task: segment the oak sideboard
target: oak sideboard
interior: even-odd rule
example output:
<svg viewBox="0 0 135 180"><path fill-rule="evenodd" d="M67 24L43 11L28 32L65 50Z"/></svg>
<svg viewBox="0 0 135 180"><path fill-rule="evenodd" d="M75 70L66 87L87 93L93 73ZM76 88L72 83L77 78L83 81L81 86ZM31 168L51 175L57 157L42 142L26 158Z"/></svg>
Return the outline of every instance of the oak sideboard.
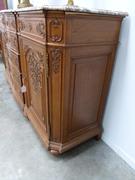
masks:
<svg viewBox="0 0 135 180"><path fill-rule="evenodd" d="M0 28L2 36L2 49L5 65L7 79L11 87L12 92L24 114L30 121L41 138L48 150L53 154L60 154L93 137L100 139L102 131L102 119L109 87L119 36L122 21L126 14L122 13L106 11L94 11L78 8L80 7L53 7L45 6L41 8L30 8L14 10L6 10L0 12Z"/></svg>

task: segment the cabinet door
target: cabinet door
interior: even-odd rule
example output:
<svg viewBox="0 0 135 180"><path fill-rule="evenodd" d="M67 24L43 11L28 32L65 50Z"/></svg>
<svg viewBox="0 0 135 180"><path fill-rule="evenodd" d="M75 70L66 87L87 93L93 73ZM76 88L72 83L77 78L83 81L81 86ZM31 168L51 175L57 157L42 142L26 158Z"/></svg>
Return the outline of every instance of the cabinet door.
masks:
<svg viewBox="0 0 135 180"><path fill-rule="evenodd" d="M88 133L95 134L101 129L101 118L103 114L104 105L107 93L109 82L113 61L114 52L112 52L112 47L106 46L100 46L96 47L92 46L90 47L81 47L75 48L66 53L69 53L67 57L69 57L65 63L66 68L65 73L65 80L64 97L66 101L64 115L66 112L65 129L64 133L65 139L71 139L80 136L87 137L92 136ZM66 104L69 104L67 109Z"/></svg>
<svg viewBox="0 0 135 180"><path fill-rule="evenodd" d="M47 130L48 110L47 90L47 74L46 59L46 55L45 46L42 45L26 39L22 39L24 40L20 40L22 68L23 75L23 83L26 87L26 91L25 95L26 103L28 118L32 121L38 123Z"/></svg>

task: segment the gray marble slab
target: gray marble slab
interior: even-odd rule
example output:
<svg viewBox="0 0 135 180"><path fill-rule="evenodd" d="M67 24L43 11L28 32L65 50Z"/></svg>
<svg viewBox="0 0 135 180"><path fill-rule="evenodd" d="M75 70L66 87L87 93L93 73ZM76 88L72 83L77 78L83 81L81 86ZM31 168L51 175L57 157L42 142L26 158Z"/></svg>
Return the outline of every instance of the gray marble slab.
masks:
<svg viewBox="0 0 135 180"><path fill-rule="evenodd" d="M36 7L31 7L16 9L12 9L4 10L0 11L1 12L15 12L28 11L32 10L30 11L41 10L49 10L47 11L52 10L61 11L72 12L87 13L102 14L107 15L122 16L126 16L129 14L126 12L114 11L110 10L96 9L89 9L77 6L58 6L44 5L46 6Z"/></svg>

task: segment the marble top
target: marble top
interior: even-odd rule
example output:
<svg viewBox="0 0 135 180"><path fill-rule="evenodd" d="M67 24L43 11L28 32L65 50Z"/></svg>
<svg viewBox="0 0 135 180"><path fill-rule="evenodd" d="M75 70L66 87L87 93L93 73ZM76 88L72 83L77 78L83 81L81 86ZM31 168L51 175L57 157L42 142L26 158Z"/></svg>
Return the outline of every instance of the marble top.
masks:
<svg viewBox="0 0 135 180"><path fill-rule="evenodd" d="M72 12L87 13L102 14L107 15L122 16L126 16L129 14L126 12L114 11L110 10L96 9L89 9L77 6L58 6L44 5L46 6L37 7L33 7L35 6L31 7L24 8L14 9L7 9L0 11L1 12L15 12L28 11L32 10L30 11L41 10L49 10L47 11L52 10L61 11Z"/></svg>

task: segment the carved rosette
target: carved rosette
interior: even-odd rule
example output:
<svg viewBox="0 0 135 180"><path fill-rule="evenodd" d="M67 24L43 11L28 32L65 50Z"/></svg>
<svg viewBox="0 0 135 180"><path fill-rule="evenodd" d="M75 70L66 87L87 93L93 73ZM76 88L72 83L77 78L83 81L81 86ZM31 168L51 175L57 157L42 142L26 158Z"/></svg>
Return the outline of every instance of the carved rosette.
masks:
<svg viewBox="0 0 135 180"><path fill-rule="evenodd" d="M56 18L50 21L50 33L49 31L50 35L50 40L53 42L61 42L63 38L63 25L62 21Z"/></svg>
<svg viewBox="0 0 135 180"><path fill-rule="evenodd" d="M41 22L37 24L36 29L37 33L41 36L43 36L44 39L46 37L46 33L45 26L44 22L41 21Z"/></svg>
<svg viewBox="0 0 135 180"><path fill-rule="evenodd" d="M52 72L57 73L60 71L61 62L62 58L62 53L61 49L57 48L55 48L51 50L51 66Z"/></svg>
<svg viewBox="0 0 135 180"><path fill-rule="evenodd" d="M33 87L36 93L38 93L41 88L42 80L42 74L44 66L44 54L40 53L42 52L34 51L30 48L26 48L28 47L24 48L27 49L26 52L26 57L28 64L29 69L30 77L31 78Z"/></svg>

